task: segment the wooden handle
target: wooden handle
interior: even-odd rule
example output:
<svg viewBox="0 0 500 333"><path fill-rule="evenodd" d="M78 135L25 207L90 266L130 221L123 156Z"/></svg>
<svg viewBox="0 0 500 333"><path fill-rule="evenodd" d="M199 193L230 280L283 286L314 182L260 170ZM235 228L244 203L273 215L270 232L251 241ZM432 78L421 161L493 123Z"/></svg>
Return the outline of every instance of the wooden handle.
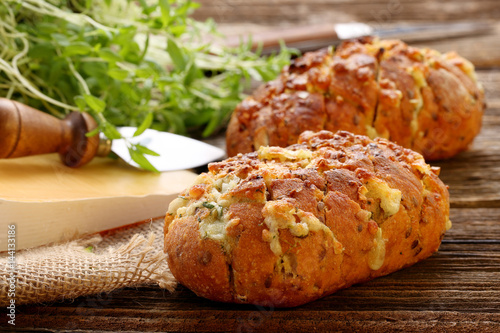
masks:
<svg viewBox="0 0 500 333"><path fill-rule="evenodd" d="M239 46L241 41L247 43L250 37L252 39L252 48L255 49L260 44L262 44L263 48L279 48L281 41L285 42L289 47L293 47L297 43L321 40L327 40L331 41L338 39L334 24L321 24L323 25L306 26L278 29L271 31L258 32L246 35L228 36L225 41L224 44L228 46L235 47Z"/></svg>
<svg viewBox="0 0 500 333"><path fill-rule="evenodd" d="M91 116L82 112L72 112L65 119L61 120L41 111L12 100L0 98L0 158L12 158L56 152L60 154L61 159L64 164L71 167L78 167L87 163L96 155L99 144L99 136L86 137L86 133L96 128L97 124Z"/></svg>

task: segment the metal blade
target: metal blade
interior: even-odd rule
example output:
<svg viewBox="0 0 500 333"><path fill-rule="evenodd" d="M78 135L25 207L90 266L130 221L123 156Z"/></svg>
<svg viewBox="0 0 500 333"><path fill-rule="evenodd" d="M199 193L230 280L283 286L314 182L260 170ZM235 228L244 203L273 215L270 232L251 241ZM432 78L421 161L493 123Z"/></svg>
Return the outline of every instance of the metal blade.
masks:
<svg viewBox="0 0 500 333"><path fill-rule="evenodd" d="M303 52L312 51L332 45L336 45L345 40L374 35L384 39L399 39L407 43L411 43L431 41L441 39L471 36L491 33L495 28L494 24L489 21L464 21L460 22L440 22L381 24L377 24L373 26L364 23L356 22L332 24L325 24L288 28L279 30L259 32L253 34L252 42L256 48L260 41L263 43L263 54L267 54L279 51L280 47L279 41L283 39L288 47L296 48ZM228 45L239 45L239 39L228 38Z"/></svg>
<svg viewBox="0 0 500 333"><path fill-rule="evenodd" d="M336 33L339 40L344 40L362 37L364 36L368 36L374 33L374 29L370 26L366 24L357 22L353 22L351 23L343 23L335 24L334 27Z"/></svg>
<svg viewBox="0 0 500 333"><path fill-rule="evenodd" d="M127 138L130 143L138 143L159 154L161 156L156 156L146 155L147 158L156 169L160 171L168 171L188 169L204 165L210 162L221 159L225 156L225 151L219 148L210 145L203 142L175 134L148 129L138 136L132 137L137 128L131 127L123 127L118 129L122 136ZM139 168L139 166L132 160L125 140L121 139L112 141L112 151L129 164Z"/></svg>
<svg viewBox="0 0 500 333"><path fill-rule="evenodd" d="M471 36L490 33L495 30L492 23L488 21L463 21L461 22L425 23L401 24L383 27L383 26L374 30L374 34L382 38L397 38L409 43L432 41L441 39Z"/></svg>

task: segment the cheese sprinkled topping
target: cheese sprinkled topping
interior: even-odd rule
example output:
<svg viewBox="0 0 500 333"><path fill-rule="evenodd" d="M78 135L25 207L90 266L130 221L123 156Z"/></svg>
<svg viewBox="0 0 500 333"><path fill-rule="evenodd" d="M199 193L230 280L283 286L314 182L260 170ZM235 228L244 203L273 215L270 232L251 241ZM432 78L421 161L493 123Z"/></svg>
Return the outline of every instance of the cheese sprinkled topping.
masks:
<svg viewBox="0 0 500 333"><path fill-rule="evenodd" d="M308 150L298 149L300 150L293 150L277 147L261 146L258 151L258 158L262 160L278 159L282 162L287 161L294 161L307 159L308 160L312 159L312 152Z"/></svg>

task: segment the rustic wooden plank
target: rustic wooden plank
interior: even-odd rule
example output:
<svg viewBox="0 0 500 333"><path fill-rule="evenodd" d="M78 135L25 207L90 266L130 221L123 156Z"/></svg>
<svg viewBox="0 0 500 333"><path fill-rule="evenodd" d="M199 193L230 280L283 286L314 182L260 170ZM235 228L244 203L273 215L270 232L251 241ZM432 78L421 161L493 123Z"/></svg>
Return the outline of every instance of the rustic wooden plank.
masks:
<svg viewBox="0 0 500 333"><path fill-rule="evenodd" d="M436 326L425 325L438 316L441 327L451 329L456 332L466 329L492 329L500 324L500 286L496 278L500 268L498 247L479 247L481 254L471 255L472 248L477 248L477 244L460 245L457 249L444 243L444 249L426 261L404 270L362 285L355 286L315 302L293 309L265 309L254 306L242 306L212 302L197 297L187 289L179 287L175 293L169 294L158 288L125 289L102 297L80 298L71 303L58 303L53 305L22 307L18 308L17 327L42 330L48 328L67 331L96 329L117 331L125 328L129 331L232 331L242 328L242 323L251 324L251 328L258 331L299 330L311 329L322 323L323 327L346 329L352 324L358 329L380 329L401 328L401 324L411 322L411 329L428 329ZM492 256L497 258L495 266L489 262Z"/></svg>
<svg viewBox="0 0 500 333"><path fill-rule="evenodd" d="M249 310L236 312L228 309L217 312L213 310L169 312L152 309L141 312L139 317L136 312L120 316L115 313L108 313L104 316L95 314L87 316L77 313L72 315L52 317L38 317L33 320L33 326L24 327L33 331L42 331L48 321L51 328L56 330L71 331L91 330L122 331L168 331L185 332L196 331L200 332L237 331L260 331L275 332L279 331L332 330L332 328L343 330L353 327L359 330L377 329L377 331L408 328L412 331L435 328L446 328L453 332L463 332L464 328L483 332L487 329L497 328L500 323L500 313L466 313L459 311L438 311L442 309L418 311L421 309L409 311L379 310L376 306L364 311L339 311L332 307L328 307L322 310L302 311L254 308ZM381 301L395 298L391 296L387 299L381 298Z"/></svg>
<svg viewBox="0 0 500 333"><path fill-rule="evenodd" d="M100 297L81 297L72 302L63 302L40 306L19 307L17 327L59 329L63 330L86 329L118 330L125 327L129 330L153 331L160 330L189 331L195 330L212 331L238 329L243 321L250 320L253 329L271 331L301 329L312 329L320 322L327 326L345 329L353 323L360 329L390 329L394 323L412 322L412 327L418 330L435 326L421 326L435 317L440 317L443 328L472 329L465 324L473 322L476 328L490 329L500 324L500 283L497 278L500 267L500 248L498 244L482 243L457 243L450 232L442 245L440 251L427 260L406 269L361 285L357 285L317 301L292 309L265 309L250 305L246 306L219 303L196 297L192 292L181 286L172 294L155 287L122 290ZM455 210L454 216L468 216L470 210ZM485 225L477 228L476 233L484 234L489 228ZM492 218L498 218L500 209L488 211ZM455 223L454 228L463 229L466 221ZM427 315L420 317L422 309Z"/></svg>
<svg viewBox="0 0 500 333"><path fill-rule="evenodd" d="M451 229L446 234L445 242L453 242L457 243L466 242L495 242L500 244L500 209L496 208L464 208L462 209L451 209L450 214L450 219L453 225Z"/></svg>
<svg viewBox="0 0 500 333"><path fill-rule="evenodd" d="M380 23L385 23L398 20L415 21L456 20L477 18L482 19L497 19L500 14L500 7L498 1L492 0L447 0L437 1L385 0L365 1L359 0L302 1L294 0L255 1L229 0L200 0L201 8L195 12L195 18L202 19L212 17L218 22L250 22L262 25L278 25L278 23L298 24L324 22L343 22L355 20L362 21L372 21Z"/></svg>
<svg viewBox="0 0 500 333"><path fill-rule="evenodd" d="M495 109L500 109L500 68L492 68L488 69L481 69L477 70L478 79L482 84L484 88L485 92L486 101L488 106ZM499 115L498 111L495 115Z"/></svg>
<svg viewBox="0 0 500 333"><path fill-rule="evenodd" d="M465 314L460 312L450 311L437 312L431 311L417 311L407 312L379 311L375 310L364 312L340 312L333 310L318 312L312 312L305 316L297 316L292 312L295 318L291 321L289 315L284 316L282 312L274 311L270 314L255 309L235 318L224 319L201 312L187 319L167 318L163 317L161 313L153 312L154 318L142 317L108 318L101 322L97 320L85 322L80 321L78 316L67 316L67 323L87 324L85 329L110 330L116 330L124 327L140 328L136 331L216 332L296 332L300 330L366 332L385 332L394 330L401 331L410 330L414 332L421 332L433 330L452 332L498 332L498 327L500 320L500 315L494 314ZM63 325L64 332L81 332L81 329L75 330ZM35 328L29 331L37 331Z"/></svg>
<svg viewBox="0 0 500 333"><path fill-rule="evenodd" d="M477 138L470 149L449 160L430 163L441 167L440 179L449 186L450 198L451 207L500 207L500 144L498 128L486 122L481 133Z"/></svg>
<svg viewBox="0 0 500 333"><path fill-rule="evenodd" d="M498 327L500 320L500 314L494 313L465 313L457 311L403 311L381 310L374 308L364 311L339 311L332 308L316 311L301 312L292 310L288 312L275 309L264 309L254 308L249 310L240 312L228 311L215 313L211 310L170 313L152 309L139 317L134 315L115 316L82 316L78 314L61 317L57 325L51 326L57 330L62 330L66 332L74 330L103 330L120 331L125 328L129 331L178 331L182 332L197 331L215 332L220 331L236 331L245 328L252 328L257 331L303 331L322 327L322 331L326 328L348 329L352 324L358 329L371 329L375 328L388 330L397 328L401 329L405 326L413 331L420 329L435 327L438 317L442 326L454 330L450 332L462 332L463 327L479 329ZM51 319L39 318L40 322L31 327L25 327L34 331L38 330L42 331L45 322Z"/></svg>

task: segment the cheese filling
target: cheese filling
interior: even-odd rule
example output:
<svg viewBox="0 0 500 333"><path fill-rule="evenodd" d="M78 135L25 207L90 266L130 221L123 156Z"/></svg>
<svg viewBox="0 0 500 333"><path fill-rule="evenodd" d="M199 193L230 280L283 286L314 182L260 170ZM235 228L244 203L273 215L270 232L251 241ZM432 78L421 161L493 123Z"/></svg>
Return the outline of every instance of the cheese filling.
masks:
<svg viewBox="0 0 500 333"><path fill-rule="evenodd" d="M258 155L259 159L264 160L278 159L282 162L287 161L310 160L313 156L311 151L302 149L294 150L287 149L278 147L261 146L258 151Z"/></svg>
<svg viewBox="0 0 500 333"><path fill-rule="evenodd" d="M263 209L264 222L268 228L268 232L263 233L263 239L270 243L271 250L276 256L281 256L283 253L279 237L279 229L288 229L293 236L300 237L305 237L311 232L317 232L322 231L333 240L335 253L338 254L343 251L342 245L336 239L332 231L317 218L312 213L306 212L295 207L285 200L267 201Z"/></svg>
<svg viewBox="0 0 500 333"><path fill-rule="evenodd" d="M375 237L374 241L374 245L368 254L368 265L370 269L374 270L378 270L383 266L385 259L385 255L386 249L385 244L385 240L383 237L383 233L381 228L378 228Z"/></svg>
<svg viewBox="0 0 500 333"><path fill-rule="evenodd" d="M194 184L200 184L204 183L209 185L206 194L200 199L192 202L186 197L180 197L172 201L168 210L168 214L173 215L177 218L181 218L184 216L195 216L198 209L208 209L209 213L202 218L198 218L199 226L199 231L202 238L208 238L219 241L224 242L226 238L226 226L230 221L227 215L228 209L232 201L228 192L237 186L241 180L236 176L230 174L213 181L208 177L200 175Z"/></svg>
<svg viewBox="0 0 500 333"><path fill-rule="evenodd" d="M377 179L369 179L365 185L368 191L365 196L380 200L380 206L383 210L386 217L391 216L395 214L399 211L402 195L400 190L390 188L388 184L384 181Z"/></svg>
<svg viewBox="0 0 500 333"><path fill-rule="evenodd" d="M413 118L410 125L413 136L419 130L419 126L418 117L424 105L423 100L422 91L421 93L422 88L427 87L427 82L424 73L416 66L410 66L407 70L412 77L413 77L416 89L413 92L417 95L409 101L414 107L413 114Z"/></svg>
<svg viewBox="0 0 500 333"><path fill-rule="evenodd" d="M451 230L452 224L451 220L447 217L447 219L445 223L445 228L447 232L450 228Z"/></svg>

